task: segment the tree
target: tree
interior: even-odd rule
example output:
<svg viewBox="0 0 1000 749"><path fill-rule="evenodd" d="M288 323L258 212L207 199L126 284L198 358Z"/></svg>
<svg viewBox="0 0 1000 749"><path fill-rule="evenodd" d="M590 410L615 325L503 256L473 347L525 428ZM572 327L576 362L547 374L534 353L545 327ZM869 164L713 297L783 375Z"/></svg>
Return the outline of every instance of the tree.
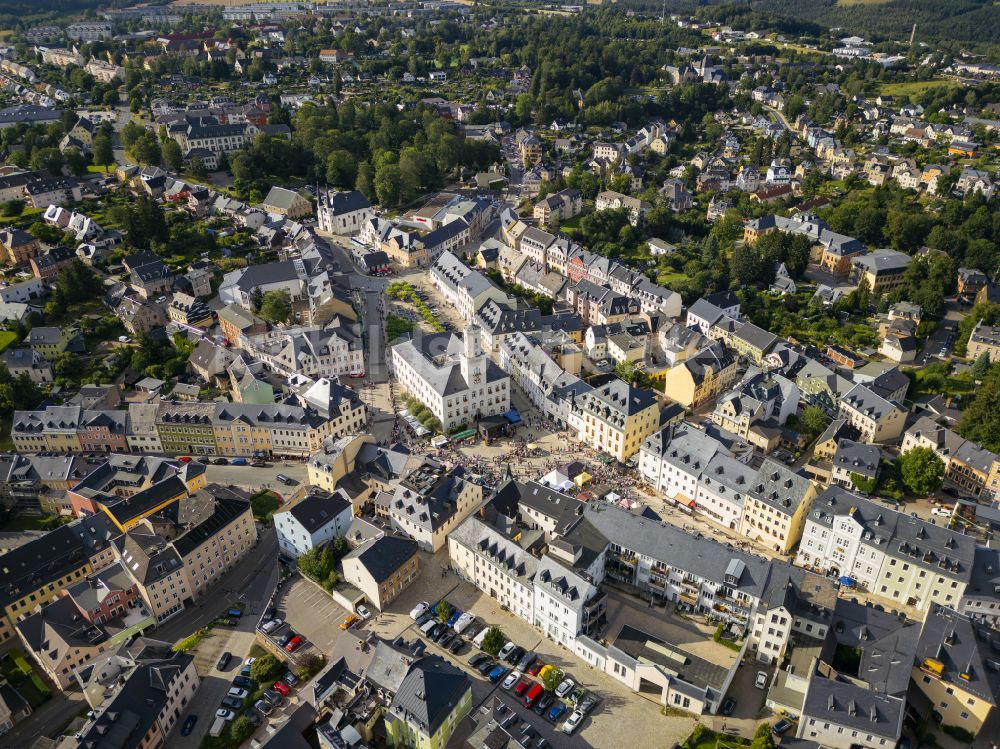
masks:
<svg viewBox="0 0 1000 749"><path fill-rule="evenodd" d="M957 430L963 437L977 442L990 451L1000 451L1000 364L992 366L977 388L975 396L965 409L959 422Z"/></svg>
<svg viewBox="0 0 1000 749"><path fill-rule="evenodd" d="M251 677L260 684L265 684L274 678L282 665L273 654L267 653L258 657L256 661L251 665Z"/></svg>
<svg viewBox="0 0 1000 749"><path fill-rule="evenodd" d="M453 610L451 605L446 600L442 599L438 604L435 610L436 615L442 623L447 622L451 616Z"/></svg>
<svg viewBox="0 0 1000 749"><path fill-rule="evenodd" d="M496 656L507 641L506 636L500 628L492 625L487 632L483 639L482 650L491 655Z"/></svg>
<svg viewBox="0 0 1000 749"><path fill-rule="evenodd" d="M930 447L916 447L901 455L899 459L900 473L904 485L914 494L929 495L940 487L944 476L945 464Z"/></svg>
<svg viewBox="0 0 1000 749"><path fill-rule="evenodd" d="M974 380L981 381L986 376L989 371L991 364L990 356L988 351L983 351L975 361L971 368L971 374Z"/></svg>
<svg viewBox="0 0 1000 749"><path fill-rule="evenodd" d="M806 407L803 411L801 421L803 428L811 435L818 436L825 429L829 422L829 418L822 408L813 405Z"/></svg>
<svg viewBox="0 0 1000 749"><path fill-rule="evenodd" d="M66 165L72 175L80 177L87 173L87 168L90 162L78 147L70 147L65 150L64 155Z"/></svg>
<svg viewBox="0 0 1000 749"><path fill-rule="evenodd" d="M93 162L97 165L105 167L106 171L109 166L115 163L112 141L107 135L98 135L93 139L92 148L92 156Z"/></svg>
<svg viewBox="0 0 1000 749"><path fill-rule="evenodd" d="M776 749L771 730L771 726L766 723L762 723L757 728L753 739L750 745L751 749Z"/></svg>
<svg viewBox="0 0 1000 749"><path fill-rule="evenodd" d="M255 731L254 723L245 715L241 715L233 721L230 727L230 735L237 746L252 736Z"/></svg>
<svg viewBox="0 0 1000 749"><path fill-rule="evenodd" d="M282 323L287 322L291 315L291 299L289 293L283 290L277 290L265 293L262 297L258 313L261 318L272 323Z"/></svg>
<svg viewBox="0 0 1000 749"><path fill-rule="evenodd" d="M16 198L4 202L0 210L5 217L16 217L22 214L26 205L25 200Z"/></svg>
<svg viewBox="0 0 1000 749"><path fill-rule="evenodd" d="M555 690L564 679L565 675L564 671L560 668L554 666L546 671L541 678L544 688L550 692L554 692Z"/></svg>
<svg viewBox="0 0 1000 749"><path fill-rule="evenodd" d="M164 165L169 169L176 172L183 168L183 154L179 145L174 139L168 139L161 145L162 158Z"/></svg>

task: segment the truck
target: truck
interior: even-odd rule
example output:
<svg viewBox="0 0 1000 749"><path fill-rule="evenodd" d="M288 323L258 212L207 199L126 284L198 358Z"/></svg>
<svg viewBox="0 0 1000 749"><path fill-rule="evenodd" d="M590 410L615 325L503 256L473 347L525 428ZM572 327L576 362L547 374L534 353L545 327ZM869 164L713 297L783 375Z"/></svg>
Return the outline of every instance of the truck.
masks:
<svg viewBox="0 0 1000 749"><path fill-rule="evenodd" d="M209 735L213 737L219 737L225 728L227 723L226 719L220 717L215 719L209 731Z"/></svg>

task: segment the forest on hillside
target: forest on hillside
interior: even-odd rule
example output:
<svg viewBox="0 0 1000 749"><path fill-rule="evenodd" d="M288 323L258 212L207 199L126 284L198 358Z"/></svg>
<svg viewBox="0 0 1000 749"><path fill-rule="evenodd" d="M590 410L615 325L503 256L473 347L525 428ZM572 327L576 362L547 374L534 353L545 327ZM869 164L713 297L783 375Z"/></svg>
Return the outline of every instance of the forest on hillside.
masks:
<svg viewBox="0 0 1000 749"><path fill-rule="evenodd" d="M720 21L743 28L771 28L789 34L808 34L834 27L842 27L848 32L869 38L907 40L915 22L918 27L918 39L926 41L953 41L969 43L997 44L1000 39L1000 14L992 0L854 0L845 3L841 0L762 0L709 2L686 0L669 0L666 5L667 13L693 13L708 20ZM639 6L652 13L659 13L663 7L661 0L630 0L630 5Z"/></svg>

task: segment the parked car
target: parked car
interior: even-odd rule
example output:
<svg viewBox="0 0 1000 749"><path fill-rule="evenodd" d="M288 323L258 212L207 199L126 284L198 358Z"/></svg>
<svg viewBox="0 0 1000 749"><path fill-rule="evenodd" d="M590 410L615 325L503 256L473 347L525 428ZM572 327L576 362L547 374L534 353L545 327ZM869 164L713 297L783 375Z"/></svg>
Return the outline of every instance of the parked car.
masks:
<svg viewBox="0 0 1000 749"><path fill-rule="evenodd" d="M283 647L289 643L293 638L297 636L290 628L287 632L277 639L278 644Z"/></svg>
<svg viewBox="0 0 1000 749"><path fill-rule="evenodd" d="M498 663L489 673L488 676L489 680L493 683L499 682L508 671L506 667Z"/></svg>
<svg viewBox="0 0 1000 749"><path fill-rule="evenodd" d="M366 620L371 619L371 612L363 605L359 604L356 608L356 612L361 619Z"/></svg>
<svg viewBox="0 0 1000 749"><path fill-rule="evenodd" d="M303 643L303 638L299 636L294 636L285 646L285 650L290 653L298 649Z"/></svg>
<svg viewBox="0 0 1000 749"><path fill-rule="evenodd" d="M241 677L250 677L251 673L251 665L245 665L241 667L240 674Z"/></svg>
<svg viewBox="0 0 1000 749"><path fill-rule="evenodd" d="M477 666L477 670L482 674L485 675L494 669L497 665L495 661L490 658L485 661L481 663Z"/></svg>
<svg viewBox="0 0 1000 749"><path fill-rule="evenodd" d="M550 721L554 723L558 722L568 709L563 702L556 702L549 710L546 717Z"/></svg>
<svg viewBox="0 0 1000 749"><path fill-rule="evenodd" d="M236 717L235 712L229 709L225 708L218 708L215 714L216 718L221 718L227 721L231 721Z"/></svg>
<svg viewBox="0 0 1000 749"><path fill-rule="evenodd" d="M215 458L212 462L215 465L228 465L229 461L225 457Z"/></svg>
<svg viewBox="0 0 1000 749"><path fill-rule="evenodd" d="M537 676L546 664L540 659L535 659L531 666L530 665L526 672L533 676Z"/></svg>
<svg viewBox="0 0 1000 749"><path fill-rule="evenodd" d="M723 715L728 716L732 715L735 709L736 704L737 704L735 699L729 696L724 702L722 706L721 711Z"/></svg>
<svg viewBox="0 0 1000 749"><path fill-rule="evenodd" d="M523 697L523 696L533 684L532 680L528 679L522 679L517 684L514 689L514 694L518 697Z"/></svg>
<svg viewBox="0 0 1000 749"><path fill-rule="evenodd" d="M457 637L456 633L451 628L447 628L438 640L437 643L443 648L447 648L452 641Z"/></svg>
<svg viewBox="0 0 1000 749"><path fill-rule="evenodd" d="M502 660L506 660L510 654L517 646L513 642L509 641L499 650L498 657Z"/></svg>
<svg viewBox="0 0 1000 749"><path fill-rule="evenodd" d="M502 689L506 690L510 690L516 683L520 677L520 673L517 671L511 671L504 680L501 685Z"/></svg>
<svg viewBox="0 0 1000 749"><path fill-rule="evenodd" d="M533 709L536 714L543 715L547 712L555 701L555 697L550 693L546 692L541 697Z"/></svg>
<svg viewBox="0 0 1000 749"><path fill-rule="evenodd" d="M423 615L429 611L430 604L422 601L413 608L410 613L410 617L415 621Z"/></svg>
<svg viewBox="0 0 1000 749"><path fill-rule="evenodd" d="M535 654L531 651L526 651L517 662L516 667L519 671L524 671L531 666L535 659Z"/></svg>
<svg viewBox="0 0 1000 749"><path fill-rule="evenodd" d="M466 648L466 642L459 637L455 637L452 641L448 647L449 652L456 655Z"/></svg>
<svg viewBox="0 0 1000 749"><path fill-rule="evenodd" d="M588 694L579 702L578 709L585 714L589 714L599 701L599 698L592 694Z"/></svg>
<svg viewBox="0 0 1000 749"><path fill-rule="evenodd" d="M355 623L359 620L357 616L353 614L348 614L343 620L340 624L340 629L345 631L351 627Z"/></svg>
<svg viewBox="0 0 1000 749"><path fill-rule="evenodd" d="M936 507L932 509L932 515L946 517L950 517L952 513L947 509L943 507Z"/></svg>
<svg viewBox="0 0 1000 749"><path fill-rule="evenodd" d="M778 722L772 727L772 731L775 735L779 736L789 730L793 726L792 722L786 719L783 719Z"/></svg>
<svg viewBox="0 0 1000 749"><path fill-rule="evenodd" d="M524 648L517 646L506 656L505 660L509 663L513 665L517 663L524 654L525 652Z"/></svg>
<svg viewBox="0 0 1000 749"><path fill-rule="evenodd" d="M478 652L469 657L468 664L473 668L477 668L481 663L485 661L490 660L489 656L484 653Z"/></svg>
<svg viewBox="0 0 1000 749"><path fill-rule="evenodd" d="M570 678L565 678L557 687L555 691L556 696L561 698L566 696L577 684Z"/></svg>
<svg viewBox="0 0 1000 749"><path fill-rule="evenodd" d="M223 707L235 710L241 709L243 705L243 700L228 696L222 699L221 704Z"/></svg>
<svg viewBox="0 0 1000 749"><path fill-rule="evenodd" d="M298 678L293 672L289 671L284 674L282 681L290 687L293 687L299 683Z"/></svg>
<svg viewBox="0 0 1000 749"><path fill-rule="evenodd" d="M251 707L243 710L242 715L248 718L255 728L261 725L261 715Z"/></svg>
<svg viewBox="0 0 1000 749"><path fill-rule="evenodd" d="M584 718L584 714L578 711L574 711L564 724L562 728L562 732L567 735L572 735Z"/></svg>
<svg viewBox="0 0 1000 749"><path fill-rule="evenodd" d="M756 675L755 682L755 687L759 689L763 689L766 685L767 681L767 673L764 671L758 671Z"/></svg>
<svg viewBox="0 0 1000 749"><path fill-rule="evenodd" d="M541 697L544 691L544 686L540 683L536 683L527 691L522 700L523 706L529 709L533 708L535 704Z"/></svg>
<svg viewBox="0 0 1000 749"><path fill-rule="evenodd" d="M278 680L273 685L273 689L279 693L283 696L288 696L291 692L290 688L284 681Z"/></svg>
<svg viewBox="0 0 1000 749"><path fill-rule="evenodd" d="M191 734L198 718L197 714L190 714L185 720L181 729L181 735L186 736Z"/></svg>
<svg viewBox="0 0 1000 749"><path fill-rule="evenodd" d="M262 632L268 634L276 630L283 624L283 620L279 618L276 618L264 623L261 627Z"/></svg>
<svg viewBox="0 0 1000 749"><path fill-rule="evenodd" d="M287 485L291 483L291 479L287 476L279 473L275 477L277 481L283 484Z"/></svg>
<svg viewBox="0 0 1000 749"><path fill-rule="evenodd" d="M249 694L248 690L237 686L234 686L229 689L226 696L233 697L239 699L245 699Z"/></svg>
<svg viewBox="0 0 1000 749"><path fill-rule="evenodd" d="M232 654L228 651L224 651L221 655L217 664L217 669L221 671L226 670L232 658Z"/></svg>
<svg viewBox="0 0 1000 749"><path fill-rule="evenodd" d="M453 610L451 615L447 621L447 626L454 628L454 626L464 613L457 609L453 609Z"/></svg>
<svg viewBox="0 0 1000 749"><path fill-rule="evenodd" d="M283 697L277 692L272 689L266 689L263 695L264 699L268 701L273 707L279 707L283 705L285 701Z"/></svg>
<svg viewBox="0 0 1000 749"><path fill-rule="evenodd" d="M456 632L460 634L475 621L475 617L470 613L465 611L452 626Z"/></svg>
<svg viewBox="0 0 1000 749"><path fill-rule="evenodd" d="M267 716L272 712L273 706L264 699L260 699L254 704L254 708L262 714L262 715Z"/></svg>
<svg viewBox="0 0 1000 749"><path fill-rule="evenodd" d="M245 676L239 675L233 679L233 684L238 687L247 688L245 689L251 690L255 688L256 684L253 679Z"/></svg>

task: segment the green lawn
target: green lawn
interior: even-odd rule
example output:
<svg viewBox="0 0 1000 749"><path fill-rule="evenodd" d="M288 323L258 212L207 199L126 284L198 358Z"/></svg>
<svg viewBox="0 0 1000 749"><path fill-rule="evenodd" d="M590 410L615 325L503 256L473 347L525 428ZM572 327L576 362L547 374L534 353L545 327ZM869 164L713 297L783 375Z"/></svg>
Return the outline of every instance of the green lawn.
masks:
<svg viewBox="0 0 1000 749"><path fill-rule="evenodd" d="M956 85L952 80L935 79L927 81L910 81L895 83L885 83L880 85L878 89L879 94L895 96L907 96L911 98L918 97L925 92L934 88L949 87Z"/></svg>
<svg viewBox="0 0 1000 749"><path fill-rule="evenodd" d="M17 338L15 333L8 331L0 331L0 351L2 351L9 347Z"/></svg>
<svg viewBox="0 0 1000 749"><path fill-rule="evenodd" d="M45 516L16 515L0 527L0 532L18 532L30 530L45 530L49 524L55 519L53 516Z"/></svg>
<svg viewBox="0 0 1000 749"><path fill-rule="evenodd" d="M660 274L657 278L657 284L670 288L672 284L678 284L689 280L689 276L681 272L666 272Z"/></svg>
<svg viewBox="0 0 1000 749"><path fill-rule="evenodd" d="M271 491L260 491L251 498L251 507L255 519L266 524L270 523L273 513L279 508L279 500L276 494Z"/></svg>

